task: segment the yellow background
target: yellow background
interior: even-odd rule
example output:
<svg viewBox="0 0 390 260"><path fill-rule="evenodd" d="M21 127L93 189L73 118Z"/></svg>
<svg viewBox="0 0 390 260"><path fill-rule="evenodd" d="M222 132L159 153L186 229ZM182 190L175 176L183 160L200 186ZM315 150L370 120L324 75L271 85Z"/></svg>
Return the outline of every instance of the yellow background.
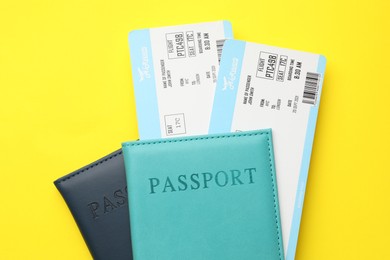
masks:
<svg viewBox="0 0 390 260"><path fill-rule="evenodd" d="M135 111L127 38L127 34L132 29L227 19L232 22L235 38L322 54L327 57L326 73L314 145L296 259L390 259L389 239L390 233L390 114L390 86L389 81L390 63L390 0L355 1L315 1L311 0L281 1L258 0L254 1L174 1L168 0L132 1L63 0L59 1L2 1L0 3L0 238L0 259L87 259L91 258L75 223L62 198L52 182L56 179L93 161L120 147L120 142L137 138Z"/></svg>

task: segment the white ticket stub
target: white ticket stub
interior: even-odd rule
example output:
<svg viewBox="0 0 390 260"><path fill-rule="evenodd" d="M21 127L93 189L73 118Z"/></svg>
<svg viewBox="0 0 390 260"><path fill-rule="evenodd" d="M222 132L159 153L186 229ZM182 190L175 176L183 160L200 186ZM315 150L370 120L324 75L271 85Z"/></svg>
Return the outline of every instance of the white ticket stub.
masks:
<svg viewBox="0 0 390 260"><path fill-rule="evenodd" d="M209 133L218 133L251 130L266 128L272 128L273 137L282 229L285 253L288 259L294 259L296 248L308 171L319 105L326 60L323 56L309 53L234 40L227 40L224 45L210 125Z"/></svg>
<svg viewBox="0 0 390 260"><path fill-rule="evenodd" d="M224 39L232 38L232 28L230 23L226 21L211 22L131 31L129 35L129 40L132 70L135 95L138 125L140 139L149 139L190 135L207 134L208 131L218 72L223 43Z"/></svg>

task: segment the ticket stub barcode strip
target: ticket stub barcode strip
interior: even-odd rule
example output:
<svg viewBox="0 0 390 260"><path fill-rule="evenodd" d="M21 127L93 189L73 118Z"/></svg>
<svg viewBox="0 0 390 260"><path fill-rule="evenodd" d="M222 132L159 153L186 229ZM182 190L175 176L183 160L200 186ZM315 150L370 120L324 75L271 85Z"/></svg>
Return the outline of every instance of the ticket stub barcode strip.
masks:
<svg viewBox="0 0 390 260"><path fill-rule="evenodd" d="M216 42L217 48L218 58L218 62L220 62L222 54L223 47L224 45L225 39L221 40L217 40Z"/></svg>
<svg viewBox="0 0 390 260"><path fill-rule="evenodd" d="M303 98L302 102L308 104L314 105L316 104L319 87L319 83L321 74L317 73L309 72L307 72L304 89Z"/></svg>

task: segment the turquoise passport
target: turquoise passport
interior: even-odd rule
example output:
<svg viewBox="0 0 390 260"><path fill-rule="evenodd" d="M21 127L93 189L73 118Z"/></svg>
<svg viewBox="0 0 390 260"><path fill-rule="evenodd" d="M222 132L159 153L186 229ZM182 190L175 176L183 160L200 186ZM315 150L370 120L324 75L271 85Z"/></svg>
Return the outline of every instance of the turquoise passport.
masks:
<svg viewBox="0 0 390 260"><path fill-rule="evenodd" d="M247 259L284 259L273 151L271 130L253 131L224 134L130 142L122 143L128 187L131 233L134 260L213 259Z"/></svg>

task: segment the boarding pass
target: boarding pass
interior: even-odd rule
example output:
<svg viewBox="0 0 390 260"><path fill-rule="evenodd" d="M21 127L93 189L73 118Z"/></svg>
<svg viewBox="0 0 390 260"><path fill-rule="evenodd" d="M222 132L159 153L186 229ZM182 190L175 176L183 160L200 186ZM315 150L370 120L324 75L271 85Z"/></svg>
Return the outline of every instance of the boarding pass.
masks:
<svg viewBox="0 0 390 260"><path fill-rule="evenodd" d="M272 128L274 145L277 181L279 196L283 238L287 259L294 259L297 242L308 171L320 99L326 61L324 57L319 55L236 40L226 40L224 44L219 74L211 118L209 133L218 133L260 129L265 128Z"/></svg>
<svg viewBox="0 0 390 260"><path fill-rule="evenodd" d="M209 127L210 118L219 68L219 60L221 56L224 39L232 38L232 28L230 22L224 21L202 23L131 31L129 35L129 41L132 70L139 134L141 140L179 136L207 134Z"/></svg>

